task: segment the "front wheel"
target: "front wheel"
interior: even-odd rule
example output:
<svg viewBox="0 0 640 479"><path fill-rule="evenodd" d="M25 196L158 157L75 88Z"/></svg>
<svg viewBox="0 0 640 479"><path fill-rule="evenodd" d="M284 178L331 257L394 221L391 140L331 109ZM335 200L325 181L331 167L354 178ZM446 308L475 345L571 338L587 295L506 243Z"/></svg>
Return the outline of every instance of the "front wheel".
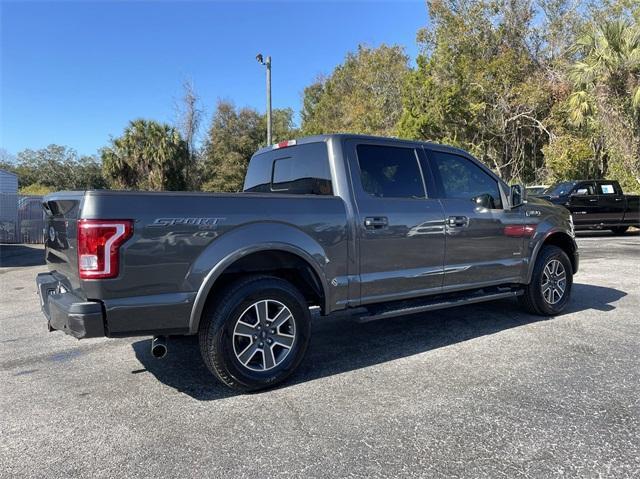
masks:
<svg viewBox="0 0 640 479"><path fill-rule="evenodd" d="M218 379L231 388L245 392L271 387L283 381L293 373L304 357L310 338L310 313L304 297L292 284L279 278L266 276L254 276L237 281L225 289L216 300L211 303L205 312L199 333L200 350L205 364Z"/></svg>
<svg viewBox="0 0 640 479"><path fill-rule="evenodd" d="M559 314L568 304L572 287L573 275L572 265L566 253L558 247L549 245L542 248L536 260L531 282L526 286L524 294L520 298L522 304L530 313L549 316Z"/></svg>

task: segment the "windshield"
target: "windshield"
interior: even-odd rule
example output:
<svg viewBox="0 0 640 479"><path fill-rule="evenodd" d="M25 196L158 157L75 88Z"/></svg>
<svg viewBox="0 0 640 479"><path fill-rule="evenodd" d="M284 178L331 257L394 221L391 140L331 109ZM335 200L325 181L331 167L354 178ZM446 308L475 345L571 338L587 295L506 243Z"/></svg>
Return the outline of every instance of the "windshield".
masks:
<svg viewBox="0 0 640 479"><path fill-rule="evenodd" d="M562 182L554 185L546 189L545 194L552 196L563 196L568 194L571 190L575 184L575 182Z"/></svg>
<svg viewBox="0 0 640 479"><path fill-rule="evenodd" d="M532 195L536 195L543 194L546 189L546 187L541 187L543 186L537 187L527 187L526 190L528 194Z"/></svg>

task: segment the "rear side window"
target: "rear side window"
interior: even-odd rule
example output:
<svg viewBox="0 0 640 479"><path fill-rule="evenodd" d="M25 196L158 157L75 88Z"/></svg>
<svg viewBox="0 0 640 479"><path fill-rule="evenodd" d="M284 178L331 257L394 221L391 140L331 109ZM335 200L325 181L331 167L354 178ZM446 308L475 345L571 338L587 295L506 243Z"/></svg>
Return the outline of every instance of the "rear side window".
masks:
<svg viewBox="0 0 640 479"><path fill-rule="evenodd" d="M246 175L244 191L251 192L271 192L295 194L333 195L326 143L322 142L317 142L273 150L253 157Z"/></svg>
<svg viewBox="0 0 640 479"><path fill-rule="evenodd" d="M394 147L375 145L363 145L357 145L357 154L363 189L368 193L374 196L384 198L426 198L425 189L416 153L413 148Z"/></svg>
<svg viewBox="0 0 640 479"><path fill-rule="evenodd" d="M478 197L482 195L490 195L490 200L491 208L498 209L502 208L501 197L498 182L491 176L469 159L453 154L436 151L430 151L429 154L435 164L439 174L443 191L445 198L466 199L473 201Z"/></svg>
<svg viewBox="0 0 640 479"><path fill-rule="evenodd" d="M602 183L598 185L598 186L600 190L599 194L604 195L615 195L616 193L616 189L614 184L610 183Z"/></svg>

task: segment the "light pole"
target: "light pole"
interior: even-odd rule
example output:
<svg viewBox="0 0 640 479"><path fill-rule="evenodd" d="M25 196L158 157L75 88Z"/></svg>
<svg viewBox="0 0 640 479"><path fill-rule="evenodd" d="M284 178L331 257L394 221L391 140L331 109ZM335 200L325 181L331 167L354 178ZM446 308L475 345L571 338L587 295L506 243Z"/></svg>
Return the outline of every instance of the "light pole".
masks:
<svg viewBox="0 0 640 479"><path fill-rule="evenodd" d="M272 115L271 92L271 57L267 56L265 60L260 52L256 57L257 61L262 65L266 66L266 78L267 100L267 145L272 145Z"/></svg>

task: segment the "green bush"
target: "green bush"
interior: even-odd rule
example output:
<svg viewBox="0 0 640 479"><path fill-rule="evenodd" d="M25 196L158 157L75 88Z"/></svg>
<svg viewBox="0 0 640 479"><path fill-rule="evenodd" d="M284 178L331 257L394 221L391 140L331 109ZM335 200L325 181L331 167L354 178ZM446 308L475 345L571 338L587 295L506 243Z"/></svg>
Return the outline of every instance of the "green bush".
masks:
<svg viewBox="0 0 640 479"><path fill-rule="evenodd" d="M597 170L597 166L594 158L592 149L587 139L567 134L553 138L548 144L543 147L548 181L552 183L563 180L588 178L592 177Z"/></svg>

